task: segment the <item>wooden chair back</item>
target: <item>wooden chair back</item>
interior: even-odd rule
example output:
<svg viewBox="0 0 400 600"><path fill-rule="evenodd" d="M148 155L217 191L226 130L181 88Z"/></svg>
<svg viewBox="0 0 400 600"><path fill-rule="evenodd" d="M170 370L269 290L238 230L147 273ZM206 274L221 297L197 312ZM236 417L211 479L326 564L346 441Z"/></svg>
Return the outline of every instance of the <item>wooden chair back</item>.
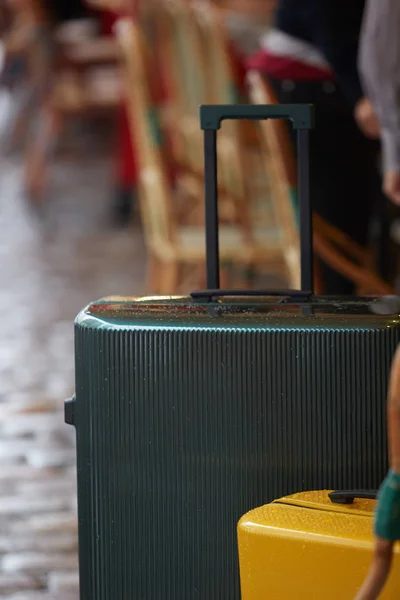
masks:
<svg viewBox="0 0 400 600"><path fill-rule="evenodd" d="M204 27L204 18L199 15L193 4L186 0L169 0L159 6L159 11L154 15L157 31L157 47L160 71L166 79L167 102L163 112L173 143L175 162L198 176L202 176L204 169L203 136L199 126L199 104L218 102L218 97L212 92L214 85L210 80L210 69L207 63L210 57L204 50L211 42L208 29ZM224 214L231 214L235 221L245 221L243 205L246 201L243 172L244 168L237 131L237 123L225 123L218 138L219 184L221 192L225 192L225 198L230 197L229 201L224 203ZM219 102L233 102L233 97L219 97Z"/></svg>
<svg viewBox="0 0 400 600"><path fill-rule="evenodd" d="M291 158L289 142L284 134L285 123L280 120L271 120L260 121L261 137L261 142L264 153L266 167L274 211L284 238L284 254L289 271L299 287L300 283L300 245L296 210L293 200L293 193L291 189L295 189L296 176L294 166L294 162ZM254 104L274 104L275 100L264 85L261 75L256 72L249 72L248 79L251 99Z"/></svg>
<svg viewBox="0 0 400 600"><path fill-rule="evenodd" d="M197 24L192 17L191 10L187 3L182 0L169 0L162 5L157 16L158 46L158 59L165 78L167 94L166 119L175 143L176 158L181 164L185 163L196 171L201 173L203 169L202 135L199 126L199 105L207 101L206 93L205 66L201 52Z"/></svg>
<svg viewBox="0 0 400 600"><path fill-rule="evenodd" d="M328 223L314 212L313 217L313 235L314 249L316 256L326 264L346 278L354 283L359 294L390 294L394 293L392 286L381 279L379 275L366 264L366 250L357 244L350 238L342 232ZM297 205L296 201L297 169L293 151L288 134L286 123L282 120L271 119L262 123L262 130L265 143L269 150L268 156L272 178L273 196L276 209L279 213L293 251L295 247L299 249L299 240L297 231ZM271 87L259 72L251 71L248 75L248 80L251 98L255 104L277 104L277 99ZM320 294L323 290L323 284L317 271L316 286ZM297 250L297 261L299 261L299 250Z"/></svg>
<svg viewBox="0 0 400 600"><path fill-rule="evenodd" d="M192 18L197 24L197 33L205 67L204 77L207 85L206 94L206 102L212 104L237 104L243 101L232 55L230 49L222 12L210 2L187 2L192 14ZM246 183L247 176L251 167L250 160L245 148L245 132L246 126L245 122L225 121L218 136L218 149L220 180L224 188L235 197L239 212L243 212L244 205L250 203L250 190Z"/></svg>
<svg viewBox="0 0 400 600"><path fill-rule="evenodd" d="M118 22L116 29L123 56L123 62L125 90L128 105L131 133L137 150L140 174L140 205L144 226L146 241L149 247L159 255L167 257L168 252L172 252L175 240L175 224L169 181L162 150L164 139L157 108L153 102L148 74L150 61L148 49L145 44L140 28L133 20L126 18Z"/></svg>

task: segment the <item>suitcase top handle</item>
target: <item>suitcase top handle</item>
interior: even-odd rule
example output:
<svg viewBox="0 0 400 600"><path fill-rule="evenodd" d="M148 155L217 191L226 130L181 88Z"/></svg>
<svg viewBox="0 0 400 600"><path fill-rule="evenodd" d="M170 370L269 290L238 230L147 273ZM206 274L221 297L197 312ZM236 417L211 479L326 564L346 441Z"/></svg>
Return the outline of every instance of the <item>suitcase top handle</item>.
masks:
<svg viewBox="0 0 400 600"><path fill-rule="evenodd" d="M217 132L220 128L222 120L229 119L260 120L282 118L290 120L297 133L298 157L298 198L300 209L300 241L301 263L301 290L286 290L282 292L274 292L273 295L289 296L297 299L311 296L314 290L313 277L312 213L310 200L309 179L309 131L314 125L314 107L310 105L204 105L200 107L200 118L201 128L204 132L205 190L205 205L207 290L191 293L193 299L210 301L219 295L241 296L243 292L238 291L220 290L220 274L218 220L218 184L217 161ZM258 292L258 295L270 295L269 292Z"/></svg>
<svg viewBox="0 0 400 600"><path fill-rule="evenodd" d="M377 496L377 490L346 490L344 491L334 491L329 494L330 501L335 504L342 504L346 505L353 504L355 499L369 499L376 500Z"/></svg>

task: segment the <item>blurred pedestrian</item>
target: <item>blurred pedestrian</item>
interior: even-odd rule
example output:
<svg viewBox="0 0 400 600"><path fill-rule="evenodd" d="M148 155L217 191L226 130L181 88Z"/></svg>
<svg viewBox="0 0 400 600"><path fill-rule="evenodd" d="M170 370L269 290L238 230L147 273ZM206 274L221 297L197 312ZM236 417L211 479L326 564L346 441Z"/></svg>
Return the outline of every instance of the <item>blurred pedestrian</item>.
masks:
<svg viewBox="0 0 400 600"><path fill-rule="evenodd" d="M376 111L380 123L383 154L384 182L384 190L394 203L400 206L400 2L396 0L367 0L360 44L360 51L359 62L361 75L370 101L364 106L364 110L358 114L358 122L363 129L367 128Z"/></svg>
<svg viewBox="0 0 400 600"><path fill-rule="evenodd" d="M357 69L358 46L364 8L364 0L278 0L274 27L267 33L262 41L262 51L249 60L249 66L264 72L281 103L313 103L316 107L316 126L311 135L310 147L312 171L311 191L314 209L331 224L337 227L358 243L366 246L369 240L370 223L375 206L382 201L381 184L377 166L378 145L371 138L378 136L380 127L372 114L363 134L357 125L355 116L367 102L364 97ZM354 286L328 267L322 266L325 288L327 294L345 294L354 292Z"/></svg>
<svg viewBox="0 0 400 600"><path fill-rule="evenodd" d="M6 4L9 10L10 17L9 26L2 37L4 56L4 69L2 77L3 84L13 91L14 118L10 119L9 137L19 139L25 135L28 125L32 122L33 114L39 106L42 100L44 92L49 86L51 69L54 53L51 24L47 14L39 0L7 0Z"/></svg>
<svg viewBox="0 0 400 600"><path fill-rule="evenodd" d="M390 461L390 467L386 478L380 488L378 496L378 503L375 514L374 529L375 534L373 559L367 576L361 588L356 596L355 600L377 600L385 586L391 570L395 543L400 540L400 345L397 349L392 366L388 394L387 410L388 424L388 453Z"/></svg>

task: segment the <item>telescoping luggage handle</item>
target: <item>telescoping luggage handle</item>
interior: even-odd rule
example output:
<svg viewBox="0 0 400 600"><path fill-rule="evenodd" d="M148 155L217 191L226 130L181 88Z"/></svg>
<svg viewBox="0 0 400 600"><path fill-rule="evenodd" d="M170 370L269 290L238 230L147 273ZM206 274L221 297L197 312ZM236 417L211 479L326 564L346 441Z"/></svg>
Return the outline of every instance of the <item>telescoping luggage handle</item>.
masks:
<svg viewBox="0 0 400 600"><path fill-rule="evenodd" d="M271 295L282 296L307 297L313 294L313 270L312 215L309 185L309 130L313 128L314 110L312 105L287 105L204 105L200 107L200 116L201 128L204 132L205 187L206 233L206 256L207 290L192 292L192 298L209 300L219 296ZM262 120L278 118L289 119L297 133L298 159L298 198L300 209L301 290L274 291L220 290L220 273L218 219L217 133L223 119L231 119Z"/></svg>

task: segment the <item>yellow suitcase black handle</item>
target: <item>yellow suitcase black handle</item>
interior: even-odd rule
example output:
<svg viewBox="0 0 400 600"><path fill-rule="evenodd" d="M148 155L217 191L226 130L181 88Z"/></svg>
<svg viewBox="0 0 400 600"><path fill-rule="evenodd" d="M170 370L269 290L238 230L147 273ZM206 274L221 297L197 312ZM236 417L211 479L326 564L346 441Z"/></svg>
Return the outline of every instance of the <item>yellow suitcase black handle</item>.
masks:
<svg viewBox="0 0 400 600"><path fill-rule="evenodd" d="M353 504L355 499L369 499L376 500L377 496L377 490L346 490L342 491L334 491L329 493L329 497L333 504L342 504L346 505Z"/></svg>

